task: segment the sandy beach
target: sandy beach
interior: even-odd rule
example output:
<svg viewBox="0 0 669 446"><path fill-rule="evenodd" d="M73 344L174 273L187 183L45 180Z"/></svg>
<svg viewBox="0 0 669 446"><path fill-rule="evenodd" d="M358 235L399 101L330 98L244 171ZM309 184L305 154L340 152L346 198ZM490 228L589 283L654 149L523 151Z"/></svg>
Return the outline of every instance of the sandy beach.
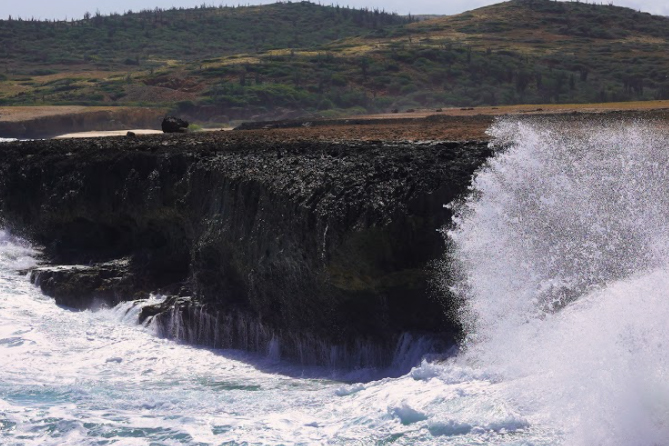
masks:
<svg viewBox="0 0 669 446"><path fill-rule="evenodd" d="M0 136L8 138L29 139L40 139L51 138L61 135L95 131L122 131L124 135L129 129L160 129L160 124L166 112L166 109L147 107L110 107L64 106L39 106L33 107L0 107Z"/></svg>
<svg viewBox="0 0 669 446"><path fill-rule="evenodd" d="M54 137L54 139L77 138L105 137L118 136L125 136L128 132L132 132L138 135L143 135L162 134L162 130L148 129L131 129L129 130L97 131L80 132L68 133ZM197 131L199 132L205 132L228 131L234 129L231 127L227 127L223 128L204 128Z"/></svg>
<svg viewBox="0 0 669 446"><path fill-rule="evenodd" d="M78 132L65 134L56 136L54 139L77 138L105 137L114 136L125 136L128 132L132 132L138 135L159 134L164 132L159 130L147 129L133 129L131 130L98 131Z"/></svg>

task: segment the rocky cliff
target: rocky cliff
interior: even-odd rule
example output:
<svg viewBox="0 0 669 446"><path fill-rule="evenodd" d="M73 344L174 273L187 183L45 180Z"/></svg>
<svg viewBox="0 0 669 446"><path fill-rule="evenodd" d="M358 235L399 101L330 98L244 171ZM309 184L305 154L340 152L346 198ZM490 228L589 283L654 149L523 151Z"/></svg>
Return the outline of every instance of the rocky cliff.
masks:
<svg viewBox="0 0 669 446"><path fill-rule="evenodd" d="M155 320L165 335L216 346L278 351L303 362L362 366L388 363L400 337L406 341L406 333L425 334L442 343L452 342L458 327L443 315L450 302L438 299L429 289L429 263L443 255L444 242L437 230L450 220L449 211L442 206L465 192L473 172L492 153L485 142L410 142L286 140L273 139L270 132L224 132L205 134L17 142L0 145L0 223L42 245L50 263L80 265L39 270L32 274L43 290L63 304L83 309L101 301L108 304L138 298L158 289L170 296L164 303L143 308L143 318Z"/></svg>

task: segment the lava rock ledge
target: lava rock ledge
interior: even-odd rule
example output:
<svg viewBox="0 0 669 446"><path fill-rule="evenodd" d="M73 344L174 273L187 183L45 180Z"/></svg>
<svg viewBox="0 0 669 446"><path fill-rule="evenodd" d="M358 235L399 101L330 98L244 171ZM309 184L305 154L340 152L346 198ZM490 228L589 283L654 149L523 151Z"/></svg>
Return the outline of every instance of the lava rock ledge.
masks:
<svg viewBox="0 0 669 446"><path fill-rule="evenodd" d="M437 296L430 286L429 264L444 255L444 240L438 230L450 221L450 211L443 206L465 193L475 170L493 153L486 142L277 141L271 138L223 132L215 134L161 135L132 138L26 141L3 144L0 165L0 224L43 246L51 265L85 265L60 269L51 267L33 272L34 281L62 304L79 308L140 298L157 291L169 296L164 302L142 309L142 319L153 319L164 335L211 346L267 351L305 363L353 367L388 365L401 338L429 334L434 350L453 343L460 327L444 315L454 306L447 296Z"/></svg>

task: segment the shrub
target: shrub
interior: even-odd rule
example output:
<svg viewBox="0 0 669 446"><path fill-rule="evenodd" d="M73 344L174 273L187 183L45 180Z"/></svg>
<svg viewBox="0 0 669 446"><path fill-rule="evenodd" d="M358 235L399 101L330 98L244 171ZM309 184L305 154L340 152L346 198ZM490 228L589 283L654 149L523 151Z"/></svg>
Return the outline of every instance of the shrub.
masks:
<svg viewBox="0 0 669 446"><path fill-rule="evenodd" d="M346 78L340 74L333 74L331 79L332 85L341 87L345 86L349 83L348 82Z"/></svg>
<svg viewBox="0 0 669 446"><path fill-rule="evenodd" d="M185 100L187 101L181 101L177 102L176 107L177 112L187 112L192 110L195 108L195 104L191 101Z"/></svg>
<svg viewBox="0 0 669 446"><path fill-rule="evenodd" d="M326 99L321 100L318 105L318 110L326 110L335 108L335 107L334 103L330 100L326 98Z"/></svg>
<svg viewBox="0 0 669 446"><path fill-rule="evenodd" d="M58 72L56 70L48 69L35 69L37 70L33 70L28 74L35 76L44 76L54 74Z"/></svg>

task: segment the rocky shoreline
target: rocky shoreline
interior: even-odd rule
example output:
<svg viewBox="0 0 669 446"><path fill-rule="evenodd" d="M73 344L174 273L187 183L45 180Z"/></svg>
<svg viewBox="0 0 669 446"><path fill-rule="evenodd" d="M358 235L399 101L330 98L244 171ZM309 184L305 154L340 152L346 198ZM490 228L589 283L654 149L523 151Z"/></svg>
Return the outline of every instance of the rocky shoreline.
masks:
<svg viewBox="0 0 669 446"><path fill-rule="evenodd" d="M49 265L32 272L34 281L61 305L82 309L142 298L157 292L169 296L163 303L143 308L142 319L154 318L165 335L199 344L263 351L275 350L280 356L305 363L357 367L389 365L399 344L408 338L429 340L430 348L441 349L454 342L460 328L444 314L452 302L430 289L429 264L443 255L444 242L437 230L451 219L444 206L466 191L473 173L492 153L486 141L320 141L311 139L276 137L270 132L220 132L201 134L12 142L4 145L0 173L0 216L2 225L43 246Z"/></svg>

